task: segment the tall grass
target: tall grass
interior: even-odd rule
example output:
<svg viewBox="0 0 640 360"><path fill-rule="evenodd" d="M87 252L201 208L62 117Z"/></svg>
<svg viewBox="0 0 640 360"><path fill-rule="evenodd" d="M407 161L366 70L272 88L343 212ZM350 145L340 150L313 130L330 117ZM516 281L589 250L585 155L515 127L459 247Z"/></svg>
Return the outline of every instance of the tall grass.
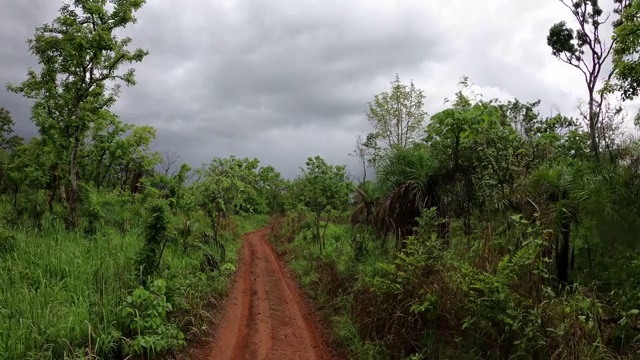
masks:
<svg viewBox="0 0 640 360"><path fill-rule="evenodd" d="M13 251L5 254L0 260L0 359L41 359L60 358L74 349L86 345L90 333L99 337L110 329L117 318L117 309L133 284L131 276L134 272L133 257L142 243L136 231L123 236L108 230L99 238L91 239L53 227L40 232L29 230L17 230L12 233L15 238ZM94 344L99 347L107 344Z"/></svg>
<svg viewBox="0 0 640 360"><path fill-rule="evenodd" d="M116 208L126 226L115 224L100 224L96 235L90 236L81 231L75 232L66 231L60 222L50 219L40 231L25 225L0 231L0 359L44 359L97 357L102 358L117 358L122 326L120 309L125 299L137 285L136 255L144 244L142 227L136 217L140 210ZM227 255L219 271L209 272L201 270L202 248L195 247L184 250L178 243L166 248L157 276L167 281L167 298L173 307L171 318L186 335L188 339L202 335L210 321L210 313L227 293L231 275L235 269L242 233L266 225L266 217L235 217L234 225L222 236Z"/></svg>
<svg viewBox="0 0 640 360"><path fill-rule="evenodd" d="M385 351L379 344L365 339L361 336L358 326L353 319L352 306L355 301L353 290L361 278L374 275L377 269L377 264L390 261L393 253L387 249L387 245L379 242L374 242L372 238L358 232L354 232L352 228L344 224L328 223L325 248L322 252L319 247L311 245L312 232L303 227L301 231L284 226L281 219L276 219L272 225L274 230L271 235L271 240L278 251L284 256L289 267L323 319L330 326L333 342L336 348L342 350L347 358L367 360L385 359ZM354 238L364 242L360 244L354 243Z"/></svg>

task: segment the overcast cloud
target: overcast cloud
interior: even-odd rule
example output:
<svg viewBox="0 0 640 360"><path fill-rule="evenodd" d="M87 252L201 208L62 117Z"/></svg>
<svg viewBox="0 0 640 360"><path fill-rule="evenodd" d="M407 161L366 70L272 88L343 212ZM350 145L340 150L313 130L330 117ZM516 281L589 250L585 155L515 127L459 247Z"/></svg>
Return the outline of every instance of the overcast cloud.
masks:
<svg viewBox="0 0 640 360"><path fill-rule="evenodd" d="M427 93L427 111L432 114L443 108L443 98L454 96L461 75L467 75L486 97L518 98L525 101L543 100L541 111L550 113L553 105L566 113L573 113L585 91L580 74L551 56L546 40L547 29L558 20L569 20L567 11L558 1L468 0L429 1L419 0L149 0L137 15L139 22L126 31L137 46L150 50L150 54L137 68L137 86L123 89L121 98L113 109L125 122L154 125L159 132L154 149L176 151L184 161L197 166L213 157L230 155L258 157L263 164L271 164L288 177L295 176L307 157L319 154L332 163L354 164L346 154L352 151L356 134L369 129L364 115L367 102L377 93L387 90L397 72L405 82L411 79ZM39 25L54 18L62 2L54 0L0 0L0 84L24 80L27 67L37 65L25 42ZM1 88L0 104L13 113L18 133L29 136L36 132L29 118L29 102ZM635 104L628 104L630 115L635 111Z"/></svg>

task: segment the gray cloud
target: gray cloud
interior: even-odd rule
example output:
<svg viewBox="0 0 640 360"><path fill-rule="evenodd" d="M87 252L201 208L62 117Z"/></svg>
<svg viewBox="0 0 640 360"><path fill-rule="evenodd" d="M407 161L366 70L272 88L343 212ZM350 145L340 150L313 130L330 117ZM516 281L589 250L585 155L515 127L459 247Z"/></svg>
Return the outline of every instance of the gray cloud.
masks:
<svg viewBox="0 0 640 360"><path fill-rule="evenodd" d="M551 57L545 42L548 26L568 16L556 1L543 4L503 0L430 2L415 0L353 0L348 2L333 0L225 0L205 2L197 0L148 1L138 15L139 23L124 32L133 38L133 44L149 50L150 54L137 68L138 86L123 89L122 97L113 109L126 122L152 125L159 129L155 149L177 151L182 159L194 165L209 161L212 157L233 154L260 158L264 164L272 164L288 176L294 176L307 157L319 154L331 162L355 164L346 154L352 150L356 134L368 128L363 112L374 94L384 91L397 72L405 80L412 79L428 93L427 111L433 113L442 107L442 99L453 96L459 78L465 73L484 92L501 96L516 96L524 100L542 99L547 107L554 103L570 113L583 92L578 74ZM53 19L61 2L46 0L0 0L0 41L8 49L0 53L0 83L21 81L28 67L36 65L24 42L41 23ZM13 112L19 131L32 134L34 129L29 120L29 102L0 90L0 104Z"/></svg>
<svg viewBox="0 0 640 360"><path fill-rule="evenodd" d="M0 0L0 44L2 44L2 51L0 51L0 82L2 86L0 90L0 106L4 107L11 111L16 124L15 128L16 132L30 136L36 133L36 129L30 121L30 102L16 95L7 93L3 86L8 82L20 82L26 74L28 66L37 66L37 60L30 55L26 40L32 36L36 27L51 19L51 14L55 14L55 9L60 5L55 5L50 1L18 1Z"/></svg>

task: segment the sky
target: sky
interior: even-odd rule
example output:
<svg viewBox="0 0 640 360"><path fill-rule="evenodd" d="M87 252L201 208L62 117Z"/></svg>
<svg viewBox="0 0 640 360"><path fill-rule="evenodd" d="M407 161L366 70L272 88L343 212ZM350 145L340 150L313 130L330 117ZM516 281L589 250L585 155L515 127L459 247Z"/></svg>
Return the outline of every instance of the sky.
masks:
<svg viewBox="0 0 640 360"><path fill-rule="evenodd" d="M124 89L112 110L127 123L155 126L158 133L153 150L176 152L182 161L197 167L217 156L259 157L262 165L272 165L287 177L295 176L308 157L318 155L335 164L346 164L356 177L359 170L356 159L346 156L354 149L356 135L370 129L364 114L375 94L388 90L397 73L403 82L411 80L427 95L425 108L430 115L444 108L444 99L454 97L461 76L466 75L485 98L519 99L523 101L541 100L541 115L555 114L557 110L570 115L575 114L578 103L585 98L586 90L580 73L552 56L545 40L549 27L562 19L571 23L570 12L557 0L522 1L504 0L451 0L445 1L395 0L149 0L137 14L138 22L123 32L133 39L133 46L145 48L151 54L136 66L137 86ZM55 0L0 0L0 84L18 83L24 79L28 68L37 66L37 61L29 52L26 40L32 36L37 26L54 19L63 1ZM18 134L29 137L37 132L30 120L30 102L19 95L7 92L0 87L0 106L12 112ZM625 105L631 119L638 107L634 102Z"/></svg>

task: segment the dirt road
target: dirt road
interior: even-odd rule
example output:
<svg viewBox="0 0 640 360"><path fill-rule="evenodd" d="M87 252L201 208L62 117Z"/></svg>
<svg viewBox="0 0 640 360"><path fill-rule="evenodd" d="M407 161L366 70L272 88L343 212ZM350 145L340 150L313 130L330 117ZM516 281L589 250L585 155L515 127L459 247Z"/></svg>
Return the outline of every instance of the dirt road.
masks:
<svg viewBox="0 0 640 360"><path fill-rule="evenodd" d="M214 343L206 347L196 358L213 360L240 359L262 360L267 359L333 359L331 353L326 346L320 333L292 278L286 270L269 243L267 237L270 229L267 228L245 235L239 266L220 326Z"/></svg>

